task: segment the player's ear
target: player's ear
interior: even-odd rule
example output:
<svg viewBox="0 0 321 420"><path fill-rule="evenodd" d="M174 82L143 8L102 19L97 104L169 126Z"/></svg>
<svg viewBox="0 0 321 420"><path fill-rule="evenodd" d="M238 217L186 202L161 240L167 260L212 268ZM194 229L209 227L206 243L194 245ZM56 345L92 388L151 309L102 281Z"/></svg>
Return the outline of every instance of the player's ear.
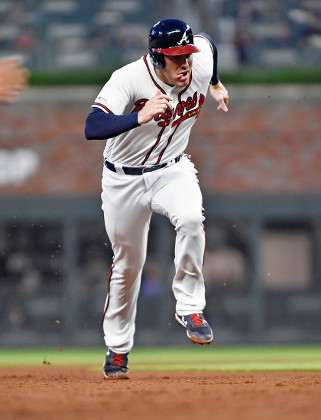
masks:
<svg viewBox="0 0 321 420"><path fill-rule="evenodd" d="M153 50L150 54L151 59L152 63L156 69L161 69L165 67L165 59L164 54L157 52L152 49Z"/></svg>

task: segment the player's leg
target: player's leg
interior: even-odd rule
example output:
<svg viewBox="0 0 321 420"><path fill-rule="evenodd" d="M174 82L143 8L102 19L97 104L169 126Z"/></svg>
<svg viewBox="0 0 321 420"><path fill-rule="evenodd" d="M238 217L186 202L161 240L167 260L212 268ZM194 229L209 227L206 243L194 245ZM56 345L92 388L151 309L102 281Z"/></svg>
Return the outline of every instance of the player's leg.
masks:
<svg viewBox="0 0 321 420"><path fill-rule="evenodd" d="M182 315L189 314L202 311L205 305L205 290L202 269L205 245L205 235L203 225L204 218L202 204L202 197L196 173L194 166L187 157L183 157L180 162L165 169L153 187L152 206L153 210L168 217L175 228L176 232L175 255L175 265L176 273L173 282L173 290L177 303L177 312Z"/></svg>
<svg viewBox="0 0 321 420"><path fill-rule="evenodd" d="M135 328L136 306L140 285L142 270L146 255L147 241L151 212L149 205L146 201L144 184L141 176L129 176L115 174L107 169L104 169L102 200L106 230L110 240L114 255L106 300L103 324L105 342L109 349L116 353L124 354L129 352L133 345L133 339Z"/></svg>
<svg viewBox="0 0 321 420"><path fill-rule="evenodd" d="M173 290L176 301L176 318L179 323L186 328L187 337L192 341L201 344L212 342L213 332L204 317L202 312L205 305L205 289L202 269L205 245L205 235L203 227L203 217L202 198L194 166L186 156L180 162L164 170L160 178L153 184L152 208L156 211L167 216L175 227L176 232L175 255L175 266L176 272L173 282Z"/></svg>

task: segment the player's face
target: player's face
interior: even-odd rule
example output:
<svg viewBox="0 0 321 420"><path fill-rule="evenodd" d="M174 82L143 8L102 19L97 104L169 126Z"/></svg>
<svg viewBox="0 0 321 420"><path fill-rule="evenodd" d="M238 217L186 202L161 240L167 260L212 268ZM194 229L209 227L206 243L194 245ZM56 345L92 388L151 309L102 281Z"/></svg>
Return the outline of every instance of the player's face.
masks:
<svg viewBox="0 0 321 420"><path fill-rule="evenodd" d="M165 67L157 72L158 77L164 82L168 84L173 86L175 85L181 87L188 85L190 78L193 60L192 54L183 54L185 55L168 56L164 56L165 60Z"/></svg>

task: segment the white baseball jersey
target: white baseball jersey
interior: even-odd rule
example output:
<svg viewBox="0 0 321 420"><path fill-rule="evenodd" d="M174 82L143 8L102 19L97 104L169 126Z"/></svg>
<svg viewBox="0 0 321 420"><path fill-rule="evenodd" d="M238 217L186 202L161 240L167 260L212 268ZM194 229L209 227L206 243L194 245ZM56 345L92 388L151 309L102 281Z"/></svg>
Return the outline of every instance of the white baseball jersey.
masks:
<svg viewBox="0 0 321 420"><path fill-rule="evenodd" d="M104 158L111 162L129 166L147 166L160 164L168 161L183 153L188 143L190 131L202 108L213 72L213 51L210 42L204 37L200 35L194 35L194 43L200 49L200 53L194 53L191 79L189 85L184 87L169 86L158 78L148 55L115 71L102 89L94 102L93 107L97 107L105 112L117 115L126 114L139 111L149 99L155 96L158 89L173 98L172 110L167 109L165 113L156 115L151 121L107 140L104 152Z"/></svg>

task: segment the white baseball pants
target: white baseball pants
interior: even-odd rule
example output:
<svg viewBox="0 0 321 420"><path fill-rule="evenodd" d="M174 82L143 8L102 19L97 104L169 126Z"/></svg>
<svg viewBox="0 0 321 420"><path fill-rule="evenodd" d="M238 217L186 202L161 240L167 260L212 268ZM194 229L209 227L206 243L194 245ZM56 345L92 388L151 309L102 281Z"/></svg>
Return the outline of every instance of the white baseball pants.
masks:
<svg viewBox="0 0 321 420"><path fill-rule="evenodd" d="M202 197L193 163L184 155L180 161L162 169L140 175L127 175L116 173L104 167L102 182L102 206L107 234L111 242L114 255L105 305L103 325L105 344L116 353L128 353L133 346L134 340L136 308L144 262L146 257L148 234L151 215L154 212L167 216L176 229L175 256L175 274L172 287L176 302L176 311L180 316L202 311L205 305L205 289L202 270L205 242L205 235L203 227L203 218Z"/></svg>

